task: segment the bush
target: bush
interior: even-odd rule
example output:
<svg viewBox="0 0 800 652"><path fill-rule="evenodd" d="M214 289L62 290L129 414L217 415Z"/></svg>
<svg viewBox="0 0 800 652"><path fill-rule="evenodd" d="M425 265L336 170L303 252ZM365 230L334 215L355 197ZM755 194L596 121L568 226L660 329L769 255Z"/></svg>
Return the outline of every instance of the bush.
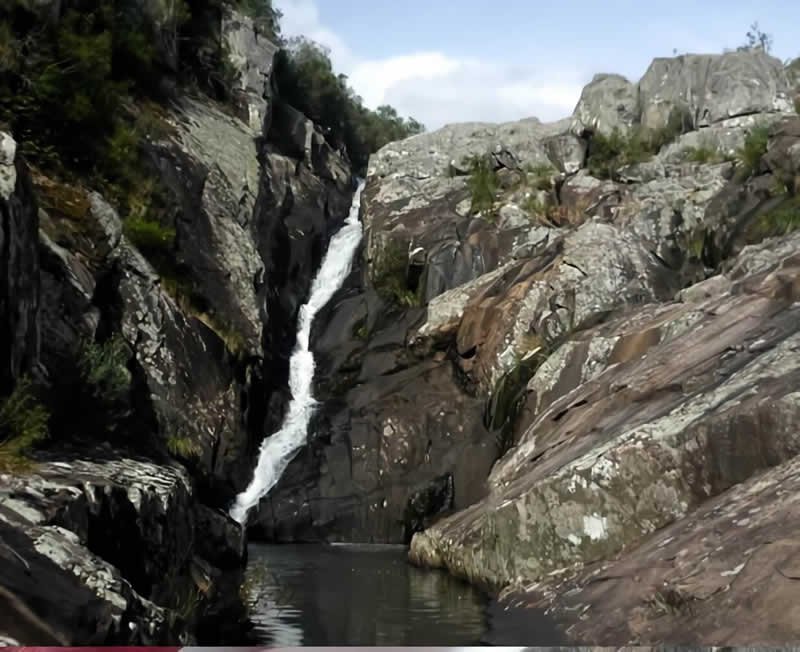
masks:
<svg viewBox="0 0 800 652"><path fill-rule="evenodd" d="M49 413L40 401L30 380L25 378L19 380L12 394L0 402L0 470L16 470L28 466L26 453L38 443L48 436Z"/></svg>
<svg viewBox="0 0 800 652"><path fill-rule="evenodd" d="M546 218L548 214L548 206L541 201L539 199L535 194L530 194L525 200L522 205L522 208L528 213L532 220L537 219Z"/></svg>
<svg viewBox="0 0 800 652"><path fill-rule="evenodd" d="M673 142L681 135L692 128L690 118L685 111L677 108L672 110L665 126L654 130L646 130L639 126L632 128L627 135L622 134L616 127L608 137L600 132L591 135L587 160L587 167L592 176L608 179L615 178L618 170L624 166L644 162L660 151L664 146Z"/></svg>
<svg viewBox="0 0 800 652"><path fill-rule="evenodd" d="M498 187L497 176L486 157L474 156L467 160L469 173L467 184L471 194L471 212L476 213L491 210L494 204Z"/></svg>
<svg viewBox="0 0 800 652"><path fill-rule="evenodd" d="M84 343L79 351L78 364L82 380L88 389L90 394L97 404L111 407L115 407L126 402L131 386L131 375L127 367L127 362L130 356L128 347L121 335L116 335L103 343L89 342Z"/></svg>
<svg viewBox="0 0 800 652"><path fill-rule="evenodd" d="M137 217L131 216L124 222L124 230L126 235L137 248L148 258L167 256L173 253L176 234L174 229L166 227L157 222L145 217Z"/></svg>
<svg viewBox="0 0 800 652"><path fill-rule="evenodd" d="M786 235L800 229L800 198L794 197L787 200L780 206L760 216L756 222L752 230L752 234L755 239L760 241L766 238Z"/></svg>
<svg viewBox="0 0 800 652"><path fill-rule="evenodd" d="M627 145L627 141L620 131L615 128L609 136L603 134L599 132L593 134L590 140L586 166L592 176L608 179L613 177L617 169L625 163L624 153Z"/></svg>
<svg viewBox="0 0 800 652"><path fill-rule="evenodd" d="M112 130L121 98L127 90L127 83L112 76L113 39L112 34L114 13L110 4L97 2L81 11L70 9L53 24L25 15L20 3L14 8L12 16L5 15L6 24L28 26L13 33L13 45L18 54L12 65L6 65L0 84L0 117L10 125L21 144L23 153L42 165L54 162L36 160L37 148L28 148L29 143L55 146L61 164L91 169L103 156L105 140Z"/></svg>
<svg viewBox="0 0 800 652"><path fill-rule="evenodd" d="M541 164L539 165L528 167L527 173L533 178L527 180L532 186L534 188L538 190L550 190L553 185L553 177L556 173L556 171L551 165L545 164Z"/></svg>
<svg viewBox="0 0 800 652"><path fill-rule="evenodd" d="M738 175L742 178L748 178L756 172L760 163L762 157L766 154L769 140L769 127L765 125L761 125L755 127L747 136L743 145L737 152L737 157L739 164Z"/></svg>
<svg viewBox="0 0 800 652"><path fill-rule="evenodd" d="M373 274L373 285L377 293L386 300L396 305L407 307L413 307L419 305L420 301L418 296L409 287L407 281L408 256L406 250L400 245L394 242L390 242L385 245L375 266Z"/></svg>

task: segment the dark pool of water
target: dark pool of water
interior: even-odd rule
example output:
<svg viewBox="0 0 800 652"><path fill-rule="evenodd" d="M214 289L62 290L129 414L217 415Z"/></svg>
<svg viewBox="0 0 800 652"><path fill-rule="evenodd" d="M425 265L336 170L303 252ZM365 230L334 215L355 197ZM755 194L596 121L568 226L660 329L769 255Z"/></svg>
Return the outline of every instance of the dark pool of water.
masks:
<svg viewBox="0 0 800 652"><path fill-rule="evenodd" d="M382 646L557 645L563 642L553 626L541 613L529 610L505 610L472 587L442 572L418 569L407 563L405 546L254 545L250 545L247 583L254 634L260 644L276 646L321 645Z"/></svg>

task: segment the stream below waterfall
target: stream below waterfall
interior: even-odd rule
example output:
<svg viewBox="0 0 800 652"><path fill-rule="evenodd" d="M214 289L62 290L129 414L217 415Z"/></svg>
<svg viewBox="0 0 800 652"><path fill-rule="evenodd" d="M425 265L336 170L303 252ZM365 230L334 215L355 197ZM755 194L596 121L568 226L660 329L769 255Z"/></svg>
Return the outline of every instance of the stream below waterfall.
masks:
<svg viewBox="0 0 800 652"><path fill-rule="evenodd" d="M300 544L296 545L250 544L246 588L256 644L280 647L295 646L386 646L559 645L564 642L552 623L541 612L525 609L505 609L473 587L443 572L419 569L407 563L405 546Z"/></svg>

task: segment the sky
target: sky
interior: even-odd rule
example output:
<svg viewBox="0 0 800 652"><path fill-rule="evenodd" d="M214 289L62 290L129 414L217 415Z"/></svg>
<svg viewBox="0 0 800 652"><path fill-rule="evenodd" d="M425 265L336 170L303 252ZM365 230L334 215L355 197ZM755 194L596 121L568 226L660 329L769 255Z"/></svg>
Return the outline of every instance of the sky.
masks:
<svg viewBox="0 0 800 652"><path fill-rule="evenodd" d="M637 82L654 57L685 53L714 53L743 44L750 25L757 20L761 29L773 37L773 54L783 60L800 56L800 3L793 0L701 0L638 1L634 0L274 0L272 4L283 12L282 29L285 36L304 35L328 47L336 70L349 76L350 83L369 108L391 103L402 115L414 117L433 130L448 123L471 121L503 122L534 116L548 122L571 115L583 87L597 73L619 73Z"/></svg>

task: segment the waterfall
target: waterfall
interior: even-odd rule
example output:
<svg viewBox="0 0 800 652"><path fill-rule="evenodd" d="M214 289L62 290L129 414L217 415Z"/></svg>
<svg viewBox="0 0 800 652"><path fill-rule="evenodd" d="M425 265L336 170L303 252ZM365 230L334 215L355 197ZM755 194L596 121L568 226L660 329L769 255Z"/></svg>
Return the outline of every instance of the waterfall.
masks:
<svg viewBox="0 0 800 652"><path fill-rule="evenodd" d="M320 267L313 281L308 302L300 308L295 348L290 359L289 387L291 392L291 399L281 427L277 432L262 442L254 475L247 489L238 495L230 511L230 516L240 523L245 523L249 512L273 488L295 455L306 442L308 426L316 404L312 391L315 363L313 355L309 348L310 333L314 317L327 303L341 286L351 270L353 257L362 237L362 229L359 218L361 196L364 186L363 180L355 192L349 214L343 226L332 238Z"/></svg>

